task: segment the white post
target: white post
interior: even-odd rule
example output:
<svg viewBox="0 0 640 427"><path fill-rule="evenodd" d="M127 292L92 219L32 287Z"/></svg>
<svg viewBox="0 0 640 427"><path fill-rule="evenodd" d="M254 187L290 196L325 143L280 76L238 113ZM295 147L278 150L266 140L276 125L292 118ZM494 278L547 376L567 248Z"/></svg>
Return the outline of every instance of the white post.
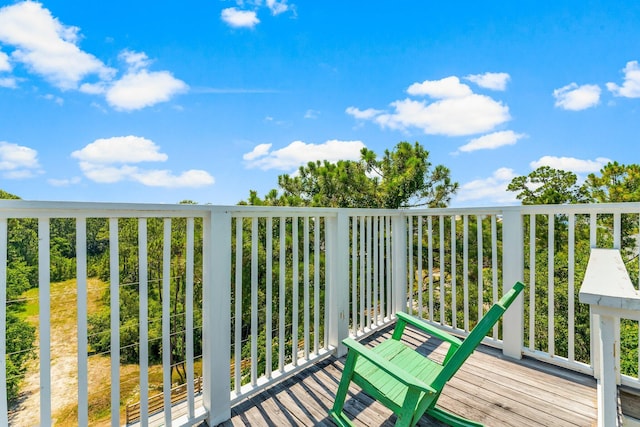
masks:
<svg viewBox="0 0 640 427"><path fill-rule="evenodd" d="M109 283L110 289L110 347L111 359L110 364L111 386L111 426L116 427L120 425L120 369L120 291L119 256L119 233L118 218L109 218L109 225L110 279Z"/></svg>
<svg viewBox="0 0 640 427"><path fill-rule="evenodd" d="M51 425L51 420L52 409L51 400L51 336L50 313L51 306L50 299L50 222L49 218L39 218L38 223L38 261L39 291L39 310L40 378L40 419L41 425Z"/></svg>
<svg viewBox="0 0 640 427"><path fill-rule="evenodd" d="M346 347L340 342L349 335L349 232L349 213L345 210L338 210L337 217L331 217L326 219L326 240L327 244L326 259L326 274L328 279L326 284L327 302L326 306L328 322L328 344L337 349L336 355L340 357L346 354Z"/></svg>
<svg viewBox="0 0 640 427"><path fill-rule="evenodd" d="M617 426L617 388L616 379L617 375L615 351L616 343L615 327L616 319L612 316L601 314L599 316L599 336L598 338L600 350L599 366L600 378L598 382L598 426Z"/></svg>
<svg viewBox="0 0 640 427"><path fill-rule="evenodd" d="M601 378L600 373L600 367L601 363L600 359L601 355L599 337L600 333L599 328L600 326L599 315L595 313L593 307L590 306L590 345L591 363L594 370L594 378L598 380ZM592 249L597 248L597 213L590 213L590 248Z"/></svg>
<svg viewBox="0 0 640 427"><path fill-rule="evenodd" d="M77 327L78 331L77 346L78 374L78 425L88 425L89 421L88 414L88 358L87 354L88 340L87 307L87 257L86 218L76 218L76 236L77 278L76 282L77 290Z"/></svg>
<svg viewBox="0 0 640 427"><path fill-rule="evenodd" d="M523 280L524 258L523 227L522 217L520 208L506 209L503 213L502 231L503 241L503 294L511 288L515 282ZM522 348L524 340L524 298L521 293L503 316L503 355L520 360L522 356Z"/></svg>
<svg viewBox="0 0 640 427"><path fill-rule="evenodd" d="M204 217L203 256L203 341L202 345L203 357L203 404L208 415L207 422L211 427L230 419L231 414L230 405L230 326L231 246L231 215L228 211L212 208L210 217Z"/></svg>
<svg viewBox="0 0 640 427"><path fill-rule="evenodd" d="M584 279L580 290L579 297L580 302L589 304L592 318L597 320L597 325L592 324L592 329L597 329L596 342L598 350L597 357L593 357L594 369L598 376L598 427L618 426L617 389L620 376L619 361L619 319L624 318L640 321L640 293L633 287L619 251L615 249L604 249L592 248Z"/></svg>
<svg viewBox="0 0 640 427"><path fill-rule="evenodd" d="M392 305L394 312L407 312L407 288L408 284L407 263L407 254L408 246L407 231L407 220L404 214L400 213L392 218L392 275Z"/></svg>

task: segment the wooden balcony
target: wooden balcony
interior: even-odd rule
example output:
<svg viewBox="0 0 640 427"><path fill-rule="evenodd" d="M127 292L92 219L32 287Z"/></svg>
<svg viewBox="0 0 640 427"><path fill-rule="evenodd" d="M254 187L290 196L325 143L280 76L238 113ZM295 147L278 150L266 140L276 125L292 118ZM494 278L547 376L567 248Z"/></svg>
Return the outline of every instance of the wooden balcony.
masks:
<svg viewBox="0 0 640 427"><path fill-rule="evenodd" d="M597 423L596 381L591 377L529 359L515 360L503 357L501 352L484 344L471 357L445 388L439 402L443 408L489 426L591 426ZM334 425L328 415L328 410L332 406L345 359L332 357L239 404L232 409L232 418L219 426L299 426ZM357 426L392 426L395 422L395 416L389 410L360 391L358 387L352 385L345 408ZM416 330L407 330L406 341L422 353L441 360L446 350L445 344ZM392 329L387 327L362 341L371 345L390 337ZM425 415L418 426L443 426L439 422Z"/></svg>
<svg viewBox="0 0 640 427"><path fill-rule="evenodd" d="M0 293L0 321L17 320L12 311L28 300L32 302L30 321L39 338L31 347L10 352L11 334L0 334L0 357L28 354L30 386L21 391L35 403L25 409L20 400L8 402L9 387L0 387L0 425L55 425L61 410L74 418L72 425L124 425L126 406L139 401L140 424L181 426L208 425L332 425L326 414L332 404L343 364L341 340L347 337L372 341L384 339L398 312L407 312L464 337L506 286L522 280L528 287L479 349L445 389L440 404L453 412L488 425L593 425L599 422L595 380L599 369L613 387L606 393L616 413L639 419L640 402L616 402L626 389L640 390L637 313L615 315L606 371L598 366L599 351L588 306L577 299L590 247L624 248L634 271L634 289L639 268L634 232L640 218L640 203L412 210L406 211L174 205L131 205L54 202L0 201L0 267L0 289L15 281L14 267L29 266L29 296ZM353 387L346 407L357 425L393 425L394 416ZM202 377L201 389L192 381L186 381L186 403L180 404L161 391L173 389L172 365L182 363L185 378ZM68 319L69 340L78 346L61 355L51 332L60 326L60 319ZM425 354L443 357L441 344L416 332L408 339ZM56 382L59 356L69 356L64 364L75 384L71 387ZM97 297L91 287L97 255L101 263L103 291ZM89 325L98 301L109 309L101 323ZM61 241L76 249L67 259L51 251ZM52 268L67 268L65 289L60 292ZM89 338L108 337L109 346L97 351ZM16 259L15 242L28 249L26 260ZM140 353L123 362L123 351L138 346ZM0 369L0 384L17 378ZM60 394L70 398L71 412L61 405ZM618 415L615 425L638 426ZM29 422L13 423L17 414L28 416ZM139 375L122 375L134 365ZM102 385L100 398L94 397L97 382ZM424 417L422 425L439 425ZM102 367L96 376L95 359ZM618 322L625 328L623 341Z"/></svg>

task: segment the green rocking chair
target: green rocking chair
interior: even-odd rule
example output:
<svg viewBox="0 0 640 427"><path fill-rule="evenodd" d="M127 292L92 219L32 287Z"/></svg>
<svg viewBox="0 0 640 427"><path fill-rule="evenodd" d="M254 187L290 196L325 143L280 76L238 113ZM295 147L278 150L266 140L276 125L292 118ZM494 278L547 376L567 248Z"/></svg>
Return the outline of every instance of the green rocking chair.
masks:
<svg viewBox="0 0 640 427"><path fill-rule="evenodd" d="M451 426L481 426L483 425L449 413L435 405L446 383L450 380L524 288L523 283L517 282L485 315L467 337L463 341L416 318L401 312L396 313L397 321L392 338L369 349L349 337L342 342L349 348L345 365L333 407L329 412L338 426L344 427L354 425L343 411L344 404L350 382L359 385L365 393L379 401L394 412L397 416L396 426L415 426L425 412L431 416ZM450 344L448 351L442 363L435 362L412 349L400 341L407 323Z"/></svg>

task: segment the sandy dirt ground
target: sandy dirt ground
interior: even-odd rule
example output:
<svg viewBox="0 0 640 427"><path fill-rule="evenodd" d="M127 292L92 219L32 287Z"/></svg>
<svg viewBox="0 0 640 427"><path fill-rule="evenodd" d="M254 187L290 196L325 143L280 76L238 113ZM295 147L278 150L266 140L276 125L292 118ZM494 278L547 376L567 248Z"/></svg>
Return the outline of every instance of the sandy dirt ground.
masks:
<svg viewBox="0 0 640 427"><path fill-rule="evenodd" d="M77 425L75 406L78 398L77 363L77 312L75 282L53 283L51 290L51 391L52 423L58 426ZM40 425L40 363L38 351L36 349L36 358L29 362L27 373L21 387L21 391L18 405L10 412L10 426L36 427ZM110 374L109 357L94 356L89 359L89 389L91 394L109 392L110 384ZM88 285L89 293L89 312L93 311L104 287L100 282L90 280ZM38 318L37 314L27 319L37 327ZM39 350L39 332L37 332L36 346Z"/></svg>

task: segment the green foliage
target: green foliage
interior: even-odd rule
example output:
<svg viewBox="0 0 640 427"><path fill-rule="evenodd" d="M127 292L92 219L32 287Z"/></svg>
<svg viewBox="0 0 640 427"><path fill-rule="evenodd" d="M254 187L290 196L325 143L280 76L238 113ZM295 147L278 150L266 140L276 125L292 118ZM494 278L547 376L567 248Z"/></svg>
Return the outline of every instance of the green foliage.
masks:
<svg viewBox="0 0 640 427"><path fill-rule="evenodd" d="M31 218L9 220L8 229L7 310L7 370L9 399L14 400L25 371L25 363L33 354L35 331L25 320L23 297L26 291L38 287L38 220ZM162 286L163 219L147 219L148 235L147 243L148 263L149 363L161 362L162 357L161 338L162 298L171 298L171 337L172 345L171 364L184 378L184 369L180 372L180 364L184 363L185 335L186 218L179 218L172 220L171 265L170 295L163 295ZM138 218L127 218L119 220L120 287L119 294L121 360L126 363L139 363L139 287ZM76 221L70 218L55 218L50 220L50 281L56 282L76 278ZM88 271L89 277L98 277L105 281L110 281L109 248L109 224L107 218L88 218L86 224ZM110 351L110 296L108 288L104 295L101 310L89 317L89 341L91 352L101 353ZM195 220L194 326L201 324L202 278L202 221ZM200 329L196 327L194 340L195 352L200 352L202 338ZM17 198L4 192L0 192L0 197Z"/></svg>
<svg viewBox="0 0 640 427"><path fill-rule="evenodd" d="M593 174L588 175L584 188L590 195L593 200L604 203L609 202L627 202L640 201L640 165L636 164L626 165L615 162L610 162L601 169L600 176Z"/></svg>
<svg viewBox="0 0 640 427"><path fill-rule="evenodd" d="M309 162L306 166L301 166L296 176L285 175L278 176L278 184L283 193L274 189L267 193L264 199L260 199L255 191L251 191L248 201L240 203L252 205L332 207L377 208L387 208L391 209L422 206L435 207L444 207L449 203L451 196L458 190L458 183L451 181L450 172L446 167L439 165L432 170L428 152L417 142L413 145L407 142L399 142L392 151L386 150L380 160L374 152L366 148L362 148L360 161L343 160L333 163L326 161Z"/></svg>
<svg viewBox="0 0 640 427"><path fill-rule="evenodd" d="M236 304L240 304L241 320L240 342L234 341L234 345L240 345L241 359L246 360L250 358L252 314L256 312L257 343L257 369L259 374L266 371L266 344L268 330L271 334L273 358L271 368L275 369L279 361L278 354L282 346L285 353L285 364L292 361L294 333L299 345L302 341L305 333L304 326L305 315L309 317L311 343L317 334L321 344L324 336L325 269L324 242L324 221L308 220L309 233L308 248L309 252L308 267L308 287L305 289L305 261L304 218L273 218L270 231L265 218L259 218L255 238L257 246L257 282L252 284L252 242L251 238L252 220L247 218L232 223L232 277L237 277L235 257L241 257L240 294L232 287L232 315ZM267 232L272 236L271 257L271 300L267 297ZM316 284L318 289L319 311L318 330L314 330L315 320L314 316ZM240 246L240 255L236 239L236 227L242 227L243 241ZM294 227L299 237L297 243L298 259L294 259L293 254L294 245L293 236ZM320 236L320 253L314 253L316 226ZM242 370L242 385L250 380L249 372L250 366ZM279 251L281 239L285 239L285 256L281 263ZM271 305L272 315L271 325L267 323L265 306ZM284 325L279 323L281 298L284 302ZM305 313L303 301L306 292L309 298L308 312ZM318 283L314 283L316 258L318 262ZM280 283L281 270L284 272L283 294L281 294ZM284 328L284 342L279 342L280 328ZM235 317L231 323L233 337L235 337ZM280 234L281 221L284 221L284 235ZM294 306L294 293L297 293L298 304ZM297 329L293 329L294 317L298 323ZM257 304L252 304L252 298L255 294ZM293 276L297 267L297 276Z"/></svg>
<svg viewBox="0 0 640 427"><path fill-rule="evenodd" d="M170 295L163 295L163 269L164 223L161 218L146 219L147 229L147 276L149 356L149 363L160 363L162 359L162 302L164 298L170 298L171 362L172 367L184 381L185 336L186 284L186 218L174 218L171 222L171 238ZM120 359L122 363L139 363L139 334L140 266L138 241L139 233L137 218L123 218L118 221L119 277L119 303ZM109 223L102 219L93 223L87 223L88 233L92 237L92 254L89 270L104 281L110 281L109 249L108 245ZM110 316L110 288L102 297L102 309L88 318L90 352L95 353L109 352L111 343ZM195 220L194 275L194 326L202 323L201 305L202 299L202 221ZM194 352L200 354L202 338L200 329L195 329Z"/></svg>
<svg viewBox="0 0 640 427"><path fill-rule="evenodd" d="M589 201L587 194L583 187L577 185L577 177L575 173L554 169L548 166L541 166L526 176L515 177L507 187L507 191L517 192L516 198L522 201L522 205L555 204L578 203L585 203Z"/></svg>
<svg viewBox="0 0 640 427"><path fill-rule="evenodd" d="M7 355L6 360L8 397L10 402L16 398L20 382L24 376L26 362L34 355L35 329L25 321L23 296L25 292L38 286L38 220L31 218L8 220L7 273L7 342ZM75 249L75 220L59 218L50 220L50 281L62 281L75 277L76 268ZM0 198L18 199L18 197L0 190Z"/></svg>
<svg viewBox="0 0 640 427"><path fill-rule="evenodd" d="M640 201L640 165L627 165L611 162L603 167L599 174L590 174L583 185L579 186L575 173L543 167L537 169L528 175L514 178L508 187L509 191L518 192L517 197L524 205L598 202L602 203ZM554 215L554 235L553 284L554 342L556 354L567 357L568 353L568 299L570 295L568 287L568 225L566 216ZM588 215L575 215L574 280L573 300L576 301L574 318L575 342L575 359L588 363L590 358L590 329L589 306L578 303L579 285L583 279L590 253L590 219ZM544 350L548 348L549 273L545 267L549 256L548 239L549 224L547 218L536 223L535 248L535 330L527 333L535 335L536 349ZM638 231L638 215L622 214L621 219L621 253L627 261L627 268L634 281L638 282L638 263L628 261L637 260L638 252L636 238ZM637 376L638 344L638 323L623 320L621 330L621 360L622 372L628 375ZM613 215L598 215L596 247L613 247ZM528 315L529 297L525 296L525 322L529 322ZM525 259L525 276L529 273L529 259ZM529 234L528 221L525 221L525 239Z"/></svg>
<svg viewBox="0 0 640 427"><path fill-rule="evenodd" d="M0 199L12 199L14 200L19 199L21 198L17 196L0 189Z"/></svg>
<svg viewBox="0 0 640 427"><path fill-rule="evenodd" d="M26 363L34 354L32 347L35 339L35 328L19 317L17 310L8 309L6 319L6 349L7 355L5 359L7 380L7 396L10 403L18 397L19 385L26 371Z"/></svg>
<svg viewBox="0 0 640 427"><path fill-rule="evenodd" d="M451 181L449 170L441 165L432 168L428 152L418 143L399 142L392 151L386 150L380 159L369 149L362 149L360 161L343 160L333 163L326 161L311 162L300 168L296 176L282 175L278 178L280 193L274 188L261 199L255 191L250 191L249 200L239 203L256 206L294 206L360 208L385 208L392 209L421 206L445 207L458 188L458 184ZM288 361L291 356L295 332L302 340L304 311L302 303L294 308L293 295L296 290L301 302L305 291L310 294L310 312L314 310L314 284L310 283L310 289L305 289L302 277L294 277L294 268L301 274L306 263L301 257L294 261L292 255L293 243L291 239L293 229L297 227L299 236L303 236L302 221L287 219L285 237L279 235L278 226L280 219L275 218L270 232L273 237L273 283L278 283L279 271L285 269L285 295L280 297L277 290L273 292L271 302L267 301L265 293L266 281L266 256L265 237L267 230L264 219L258 222L258 282L254 292L258 291L258 308L272 303L274 319L278 318L279 300L283 296L286 302L284 315L287 323L300 320L297 332L287 325L284 343L276 344L277 332L274 328L274 347L285 346ZM246 329L251 325L251 241L245 240L242 244L242 326L242 353L246 356L250 348L250 330ZM286 265L280 265L277 250L281 238L286 238ZM265 318L262 313L258 318L259 342L265 342ZM324 284L324 253L312 255L320 257L320 284ZM244 231L243 236L250 236L250 220L245 220L240 223ZM259 353L258 369L262 371L265 366L265 354ZM310 330L311 335L323 336L323 318L318 331ZM320 285L319 294L320 305L324 305L324 287ZM298 250L301 255L305 249L302 237L298 242ZM308 247L313 249L315 236L312 233ZM311 278L315 267L312 262L309 266ZM323 224L315 224L311 226L323 228ZM234 229L232 236L236 247ZM320 308L320 317L325 312ZM234 251L233 257L239 256ZM240 296L233 295L234 300Z"/></svg>
<svg viewBox="0 0 640 427"><path fill-rule="evenodd" d="M621 354L621 372L636 378L638 377L638 363L639 357L638 353L639 343L639 329L638 322L622 319L621 322L621 344L621 349L624 349L624 356Z"/></svg>
<svg viewBox="0 0 640 427"><path fill-rule="evenodd" d="M7 396L10 403L17 398L20 384L26 371L26 363L33 355L33 344L35 340L35 329L24 320L24 302L21 298L22 294L37 283L37 270L35 266L37 249L32 242L28 243L28 237L33 236L33 225L36 223L32 220L17 220L13 219L8 222L7 274L6 291L7 304L6 325L6 351L5 362L7 382ZM19 199L19 197L0 189L0 199Z"/></svg>

